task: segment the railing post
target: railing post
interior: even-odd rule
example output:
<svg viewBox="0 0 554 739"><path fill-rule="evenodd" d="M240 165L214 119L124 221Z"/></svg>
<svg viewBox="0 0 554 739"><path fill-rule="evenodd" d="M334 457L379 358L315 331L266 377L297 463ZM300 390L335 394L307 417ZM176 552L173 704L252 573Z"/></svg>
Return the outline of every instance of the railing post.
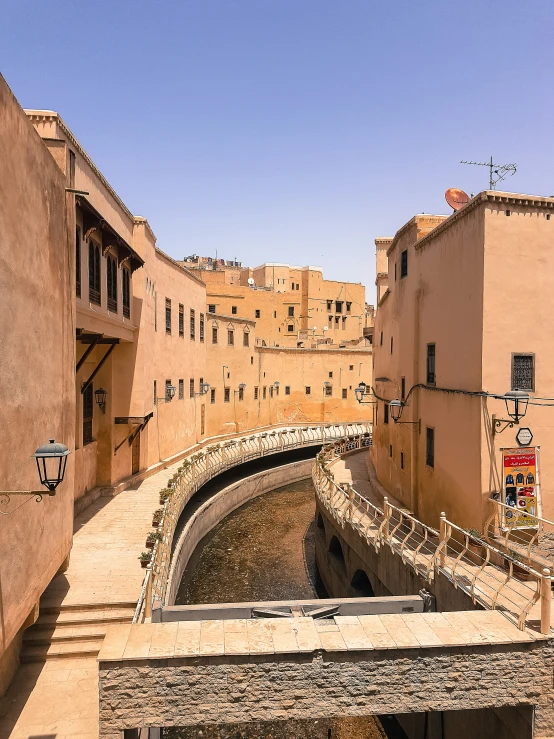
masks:
<svg viewBox="0 0 554 739"><path fill-rule="evenodd" d="M542 634L550 634L551 614L551 604L552 600L551 583L551 574L549 568L544 568L542 571L541 584L541 625L540 630Z"/></svg>
<svg viewBox="0 0 554 739"><path fill-rule="evenodd" d="M154 574L152 569L150 567L149 576L147 582L145 594L145 611L144 609L145 618L151 619L152 611L152 590L153 578Z"/></svg>
<svg viewBox="0 0 554 739"><path fill-rule="evenodd" d="M383 501L384 520L383 531L383 538L388 541L389 533L390 509L387 496L384 496Z"/></svg>
<svg viewBox="0 0 554 739"><path fill-rule="evenodd" d="M353 503L354 497L354 489L350 483L345 483L344 487L345 487L347 494L349 503L348 504L348 521L352 522Z"/></svg>
<svg viewBox="0 0 554 739"><path fill-rule="evenodd" d="M446 543L447 535L447 528L446 513L441 511L440 518L440 531L439 546L445 542L443 547L441 549L439 560L440 567L444 568L446 564L447 547Z"/></svg>

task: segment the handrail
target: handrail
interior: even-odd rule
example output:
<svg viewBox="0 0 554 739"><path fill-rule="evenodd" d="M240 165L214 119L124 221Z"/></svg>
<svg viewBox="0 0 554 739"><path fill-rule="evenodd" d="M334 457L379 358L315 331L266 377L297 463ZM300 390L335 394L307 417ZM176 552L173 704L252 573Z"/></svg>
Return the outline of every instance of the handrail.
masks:
<svg viewBox="0 0 554 739"><path fill-rule="evenodd" d="M382 510L349 486L347 490L333 479L332 463L350 450L350 440L342 439L323 448L316 458L313 470L313 479L318 500L341 527L348 525L353 528L377 551L384 543L418 574L431 583L438 573L450 580L455 587L467 593L473 601L488 609L500 609L509 617L516 621L519 629L524 629L532 607L541 600L540 631L544 634L550 634L551 596L551 569L545 568L540 570L521 560L515 552L506 552L492 545L483 534L483 539L447 520L445 513L441 514L439 531L425 524L384 498Z"/></svg>
<svg viewBox="0 0 554 739"><path fill-rule="evenodd" d="M151 562L147 569L133 620L134 624L147 617L153 603L158 600L164 604L171 562L173 539L179 518L187 502L209 480L230 468L251 460L295 448L321 444L336 439L358 439L351 448L361 448L371 443L371 424L365 421L356 423L326 424L317 426L312 423L267 430L261 433L240 435L236 438L223 440L210 445L208 439L201 451L195 451L182 460L177 472L168 482L169 494L163 506L162 518L158 527L160 538L153 550Z"/></svg>

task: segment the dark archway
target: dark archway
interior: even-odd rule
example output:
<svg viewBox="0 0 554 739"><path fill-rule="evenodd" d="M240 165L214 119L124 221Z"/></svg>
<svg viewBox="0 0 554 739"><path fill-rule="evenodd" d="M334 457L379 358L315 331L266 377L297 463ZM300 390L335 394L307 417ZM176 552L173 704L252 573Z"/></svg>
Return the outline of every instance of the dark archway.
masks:
<svg viewBox="0 0 554 739"><path fill-rule="evenodd" d="M346 563L342 547L339 540L336 536L333 536L330 541L328 551L331 562L340 570L342 577L346 577Z"/></svg>
<svg viewBox="0 0 554 739"><path fill-rule="evenodd" d="M319 513L317 514L316 523L317 527L324 530L324 523L323 518L321 513Z"/></svg>
<svg viewBox="0 0 554 739"><path fill-rule="evenodd" d="M371 583L365 571L359 568L354 574L351 583L352 597L376 597Z"/></svg>

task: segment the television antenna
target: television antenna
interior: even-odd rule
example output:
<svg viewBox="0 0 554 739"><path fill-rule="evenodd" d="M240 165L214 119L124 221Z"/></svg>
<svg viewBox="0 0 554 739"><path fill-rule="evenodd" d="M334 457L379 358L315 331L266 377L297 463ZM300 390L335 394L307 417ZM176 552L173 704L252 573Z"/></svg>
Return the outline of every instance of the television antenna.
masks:
<svg viewBox="0 0 554 739"><path fill-rule="evenodd" d="M494 190L497 183L505 179L509 173L512 177L517 170L517 165L513 163L502 165L494 164L491 155L490 162L484 162L468 161L462 160L460 163L472 165L489 167L490 174L489 179L489 189Z"/></svg>

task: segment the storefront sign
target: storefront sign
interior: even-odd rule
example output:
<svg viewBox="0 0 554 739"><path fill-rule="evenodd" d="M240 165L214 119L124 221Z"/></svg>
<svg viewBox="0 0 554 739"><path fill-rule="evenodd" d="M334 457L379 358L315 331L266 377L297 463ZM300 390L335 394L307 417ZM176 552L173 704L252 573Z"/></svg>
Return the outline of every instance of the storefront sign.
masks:
<svg viewBox="0 0 554 739"><path fill-rule="evenodd" d="M504 526L512 528L537 528L537 522L535 517L540 515L540 491L538 477L538 457L539 447L530 447L526 448L508 448L502 450L503 490L503 502L514 510L513 514L509 509L504 509Z"/></svg>

